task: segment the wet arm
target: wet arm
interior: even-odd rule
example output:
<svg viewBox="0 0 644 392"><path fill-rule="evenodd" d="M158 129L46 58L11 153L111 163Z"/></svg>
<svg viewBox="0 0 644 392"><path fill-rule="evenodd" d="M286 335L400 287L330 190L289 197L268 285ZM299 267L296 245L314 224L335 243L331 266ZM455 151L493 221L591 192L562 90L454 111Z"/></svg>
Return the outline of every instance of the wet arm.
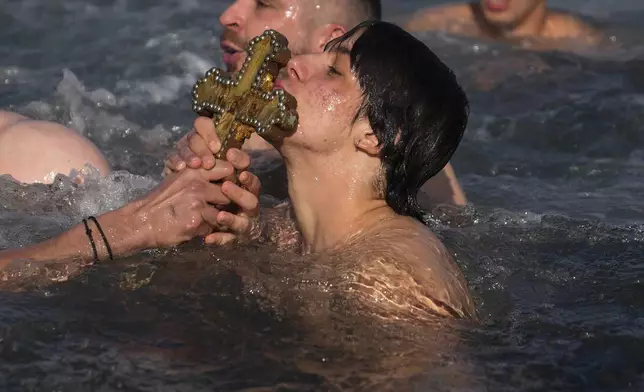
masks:
<svg viewBox="0 0 644 392"><path fill-rule="evenodd" d="M34 263L61 264L76 264L80 266L94 262L94 254L83 223L79 223L61 234L43 242L21 248L4 250L0 251L0 271L12 267L19 267L26 262ZM107 213L97 218L107 238L114 256L123 256L145 248L146 246L141 230L137 230L133 221L132 206L128 205L118 210ZM103 240L95 224L88 220L88 224L91 229L99 260L108 260L109 256Z"/></svg>
<svg viewBox="0 0 644 392"><path fill-rule="evenodd" d="M432 205L443 204L449 204L463 206L467 204L467 199L450 163L436 175L430 179L421 187L420 191L426 195Z"/></svg>

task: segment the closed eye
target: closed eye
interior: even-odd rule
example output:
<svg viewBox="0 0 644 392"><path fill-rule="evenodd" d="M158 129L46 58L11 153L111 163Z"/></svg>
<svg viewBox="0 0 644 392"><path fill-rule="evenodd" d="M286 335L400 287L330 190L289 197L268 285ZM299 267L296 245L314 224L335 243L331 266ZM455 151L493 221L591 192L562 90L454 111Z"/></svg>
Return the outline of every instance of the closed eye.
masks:
<svg viewBox="0 0 644 392"><path fill-rule="evenodd" d="M338 76L343 75L333 66L328 66L328 69L327 74L330 76Z"/></svg>

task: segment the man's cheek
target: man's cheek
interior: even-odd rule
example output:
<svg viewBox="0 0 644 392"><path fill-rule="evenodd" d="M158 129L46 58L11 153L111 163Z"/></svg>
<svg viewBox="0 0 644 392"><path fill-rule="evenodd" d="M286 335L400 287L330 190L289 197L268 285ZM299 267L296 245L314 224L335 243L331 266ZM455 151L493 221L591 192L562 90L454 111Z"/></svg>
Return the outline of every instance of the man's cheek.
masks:
<svg viewBox="0 0 644 392"><path fill-rule="evenodd" d="M343 95L338 91L334 89L329 89L321 86L314 91L314 101L318 103L319 109L323 113L332 115L335 118L342 114L345 108L347 102Z"/></svg>

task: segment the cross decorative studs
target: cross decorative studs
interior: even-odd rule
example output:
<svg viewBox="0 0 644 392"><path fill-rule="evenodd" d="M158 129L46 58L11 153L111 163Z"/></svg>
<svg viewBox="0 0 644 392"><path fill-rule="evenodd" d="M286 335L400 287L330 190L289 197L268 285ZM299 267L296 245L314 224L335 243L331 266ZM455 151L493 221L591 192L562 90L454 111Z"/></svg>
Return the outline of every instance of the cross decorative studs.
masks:
<svg viewBox="0 0 644 392"><path fill-rule="evenodd" d="M281 34L273 30L266 30L265 32L251 40L247 48L247 57L240 71L228 77L222 70L215 68L208 71L203 79L198 80L193 89L193 109L197 114L213 118L217 133L221 142L221 150L215 155L217 159L224 159L228 148L241 148L242 144L255 132L265 138L270 139L294 132L298 124L297 103L293 96L281 89L274 90L274 81L280 71L290 60L291 54L288 48L288 40Z"/></svg>

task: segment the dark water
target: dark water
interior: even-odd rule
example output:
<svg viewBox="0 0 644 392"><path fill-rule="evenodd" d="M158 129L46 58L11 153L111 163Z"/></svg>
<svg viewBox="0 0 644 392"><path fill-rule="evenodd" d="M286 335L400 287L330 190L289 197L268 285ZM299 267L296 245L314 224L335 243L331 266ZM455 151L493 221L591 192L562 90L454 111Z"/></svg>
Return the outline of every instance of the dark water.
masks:
<svg viewBox="0 0 644 392"><path fill-rule="evenodd" d="M29 278L3 284L0 309L0 389L10 391L190 391L337 390L554 391L639 391L644 389L644 199L644 48L639 40L644 7L638 0L606 1L550 1L557 7L578 11L603 24L618 48L587 53L525 52L494 44L436 34L420 36L457 71L472 101L472 120L453 163L472 204L466 211L435 210L438 233L454 253L476 297L481 325L444 322L374 320L370 313L328 287L325 278L309 271L305 260L269 249L204 250L193 244L171 252L152 252L79 273L71 280L56 282L56 271L23 271ZM63 122L91 138L106 152L114 168L127 171L77 188L63 179L50 186L19 186L0 178L0 248L18 246L54 235L86 215L117 207L155 185L166 149L192 125L188 90L198 75L219 62L217 17L227 3L213 0L111 1L5 0L0 6L0 105L37 117ZM392 19L428 1L387 1L385 10Z"/></svg>

